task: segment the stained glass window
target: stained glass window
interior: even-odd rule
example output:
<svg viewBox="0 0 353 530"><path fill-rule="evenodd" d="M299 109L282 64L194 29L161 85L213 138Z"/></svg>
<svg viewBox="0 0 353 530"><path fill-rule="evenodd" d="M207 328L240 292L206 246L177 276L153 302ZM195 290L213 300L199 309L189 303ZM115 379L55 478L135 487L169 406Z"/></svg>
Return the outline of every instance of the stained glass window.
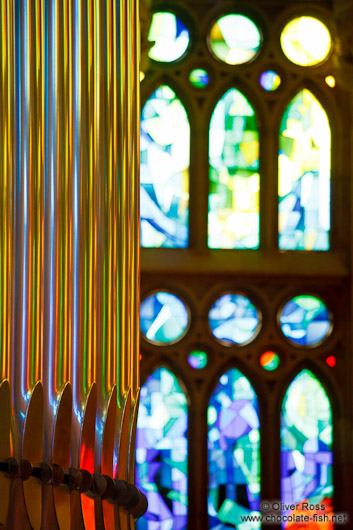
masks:
<svg viewBox="0 0 353 530"><path fill-rule="evenodd" d="M186 247L188 243L189 176L190 138L190 130L188 118L185 109L173 91L167 86L161 86L153 94L143 107L141 118L141 160L140 167L141 189L141 244L145 247Z"/></svg>
<svg viewBox="0 0 353 530"><path fill-rule="evenodd" d="M326 26L316 18L308 16L303 16L291 20L284 28L281 35L281 45L283 52L289 60L298 65L303 66L312 66L321 62L328 56L331 48L331 36Z"/></svg>
<svg viewBox="0 0 353 530"><path fill-rule="evenodd" d="M188 362L191 367L195 369L201 369L205 367L207 365L208 359L207 353L203 351L197 350L193 350L188 357Z"/></svg>
<svg viewBox="0 0 353 530"><path fill-rule="evenodd" d="M276 370L280 363L280 359L278 355L278 354L272 351L268 351L264 353L263 353L260 358L260 365L267 371L271 371Z"/></svg>
<svg viewBox="0 0 353 530"><path fill-rule="evenodd" d="M149 57L155 61L164 62L172 62L180 58L185 52L189 44L189 31L181 20L172 13L168 12L156 12L153 16L148 38L151 42L156 42L149 52Z"/></svg>
<svg viewBox="0 0 353 530"><path fill-rule="evenodd" d="M258 248L259 242L259 135L254 110L248 101L239 90L233 88L226 92L217 104L211 118L209 134L209 154L210 174L208 229L208 247L213 248L253 248Z"/></svg>
<svg viewBox="0 0 353 530"><path fill-rule="evenodd" d="M325 81L327 85L331 88L334 88L336 85L336 80L334 76L330 75L329 75L325 77Z"/></svg>
<svg viewBox="0 0 353 530"><path fill-rule="evenodd" d="M249 298L239 294L225 294L216 301L209 312L209 324L213 334L216 338L226 345L237 344L242 344L246 343L254 338L259 330L260 320L260 314Z"/></svg>
<svg viewBox="0 0 353 530"><path fill-rule="evenodd" d="M136 526L137 530L161 530L165 529L182 530L186 528L187 522L187 451L188 443L187 439L188 417L186 397L174 375L165 368L159 368L152 373L141 389L136 438L136 486L141 489L148 499L148 509L144 517L137 521Z"/></svg>
<svg viewBox="0 0 353 530"><path fill-rule="evenodd" d="M275 71L269 70L264 72L263 72L260 77L260 84L264 90L269 91L274 91L278 89L281 83L281 77Z"/></svg>
<svg viewBox="0 0 353 530"><path fill-rule="evenodd" d="M294 514L299 515L303 513L310 516L312 521L315 514L328 516L328 522L324 522L325 530L333 530L333 524L329 521L332 514L332 497L333 493L332 470L332 419L330 403L326 393L321 384L309 370L302 370L289 386L282 405L281 424L281 450L282 472L281 488L283 504L299 504ZM319 505L321 509L315 510L310 509L310 505ZM289 528L291 523L287 523L282 527ZM284 511L285 515L289 515L291 511ZM313 524L312 528L317 527Z"/></svg>
<svg viewBox="0 0 353 530"><path fill-rule="evenodd" d="M326 358L326 363L332 368L334 368L336 364L336 357L331 355Z"/></svg>
<svg viewBox="0 0 353 530"><path fill-rule="evenodd" d="M209 81L209 76L206 70L201 68L197 68L197 69L192 70L189 75L189 80L191 84L197 88L203 88L208 85Z"/></svg>
<svg viewBox="0 0 353 530"><path fill-rule="evenodd" d="M245 63L251 60L256 54L259 48L261 41L261 36L259 30L253 21L247 17L239 14L229 14L218 19L211 29L209 37L209 44L212 51L219 60L231 65L237 65Z"/></svg>
<svg viewBox="0 0 353 530"><path fill-rule="evenodd" d="M238 370L234 368L222 375L210 399L208 409L208 463L209 473L208 498L209 530L221 530L232 527L248 529L248 523L242 524L241 517L251 514L258 516L260 496L260 457L259 453L260 441L258 403L257 397L248 379ZM251 530L261 528L261 523L253 521L251 525Z"/></svg>
<svg viewBox="0 0 353 530"><path fill-rule="evenodd" d="M281 330L286 337L295 344L303 346L313 346L319 344L322 340L326 338L331 330L332 325L330 315L324 303L319 298L308 295L302 295L292 298L283 308L280 317Z"/></svg>
<svg viewBox="0 0 353 530"><path fill-rule="evenodd" d="M288 106L283 116L280 127L279 152L279 248L286 250L328 250L330 245L329 241L330 221L330 180L331 138L330 127L326 113L321 105L312 93L305 88L295 96Z"/></svg>
<svg viewBox="0 0 353 530"><path fill-rule="evenodd" d="M167 344L175 341L181 338L185 332L187 328L189 320L189 315L184 303L174 294L162 291L152 294L143 300L140 307L140 325L141 331L149 341L159 344Z"/></svg>

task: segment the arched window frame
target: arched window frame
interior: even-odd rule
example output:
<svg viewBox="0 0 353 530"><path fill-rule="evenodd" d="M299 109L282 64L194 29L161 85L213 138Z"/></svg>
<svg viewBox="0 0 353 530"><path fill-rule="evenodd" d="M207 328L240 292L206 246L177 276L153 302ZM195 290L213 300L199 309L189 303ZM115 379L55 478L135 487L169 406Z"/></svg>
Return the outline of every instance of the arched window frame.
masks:
<svg viewBox="0 0 353 530"><path fill-rule="evenodd" d="M163 87L167 87L174 93L176 98L184 108L186 116L188 122L189 130L190 132L190 123L189 114L184 104L182 98L178 94L178 89L174 89L173 83L165 82L162 79L161 82L154 83L155 86L141 106L142 112L143 113L145 106L149 102L151 98L159 88ZM188 197L187 218L187 222L185 226L186 227L187 235L185 243L175 245L170 247L167 244L166 248L184 248L189 246L189 242L190 238L189 229L190 195L190 143L188 146L189 152L188 183ZM160 248L158 247L150 247L146 246L146 248ZM143 232L143 228L141 226L141 233ZM166 247L163 244L162 247Z"/></svg>
<svg viewBox="0 0 353 530"><path fill-rule="evenodd" d="M256 123L256 131L259 139L258 158L258 167L257 172L259 175L259 179L258 206L259 212L258 235L258 242L256 246L254 246L254 251L261 247L262 243L261 238L261 132L259 124L261 121L257 105L253 103L254 96L249 89L249 87L242 87L232 84L223 90L216 102L212 101L211 111L208 122L208 161L210 161L210 140L211 124L214 113L218 105L226 94L233 89L237 90L247 101L247 102L254 112L254 116ZM207 227L208 225L207 244L208 248L223 250L227 248L234 248L237 250L245 250L238 246L236 247L228 247L224 246L214 247L209 246L209 211L210 189L210 169L211 165L209 162L208 181L208 210Z"/></svg>
<svg viewBox="0 0 353 530"><path fill-rule="evenodd" d="M330 373L323 369L323 365L314 360L301 361L295 364L286 374L276 395L276 402L275 406L276 414L276 428L278 431L278 443L277 450L281 451L281 423L282 407L288 391L292 382L304 371L309 371L318 381L326 395L329 401L331 409L332 440L331 449L333 456L332 476L333 482L333 495L332 499L333 513L337 513L341 511L347 513L347 504L344 504L344 495L341 487L342 475L339 463L341 454L339 448L342 443L342 431L340 423L341 419L344 415L345 406L339 382L335 381L330 377ZM281 464L275 468L280 482L282 478L282 468ZM278 499L281 499L281 488L278 489Z"/></svg>
<svg viewBox="0 0 353 530"><path fill-rule="evenodd" d="M308 90L316 99L326 114L331 133L330 182L330 216L329 249L321 251L305 251L309 253L312 252L318 254L322 252L334 252L340 244L340 239L343 235L338 233L338 227L341 223L339 210L337 202L334 198L341 190L341 183L337 181L337 173L340 172L339 167L341 160L339 159L341 154L337 148L337 139L342 134L341 130L342 124L337 119L338 109L335 101L329 98L323 89L310 79L305 79L300 82L295 84L291 92L285 95L281 102L280 108L276 120L278 135L277 151L279 154L279 143L281 122L285 112L295 97L303 90ZM277 218L277 239L276 243L278 250L282 250L279 247L279 222ZM277 186L279 181L278 160L277 162ZM296 249L287 252L298 252ZM278 202L277 204L277 212L278 210Z"/></svg>
<svg viewBox="0 0 353 530"><path fill-rule="evenodd" d="M189 424L189 411L190 403L189 394L183 380L177 375L175 370L175 366L173 367L173 363L170 365L166 362L163 361L151 367L149 372L146 376L141 382L141 387L139 400L140 406L142 402L141 391L147 383L149 377L153 376L156 371L163 369L169 372L172 377L176 380L185 398L186 404L187 430L186 429L187 451L189 444L188 434ZM146 518L141 519L141 521L136 523L137 528L143 528L147 524L148 526L149 514L147 511ZM187 482L187 495L188 497L189 486L188 473L186 478ZM135 469L135 473L136 481L138 474L138 466ZM137 418L136 437L138 436L138 420ZM186 465L188 470L189 464L188 459L186 456ZM179 515L178 513L170 512L175 516ZM186 510L188 510L188 501L187 499ZM143 491L143 485L141 484L140 486ZM136 443L136 450L138 447ZM148 492L146 493L148 498Z"/></svg>
<svg viewBox="0 0 353 530"><path fill-rule="evenodd" d="M240 369L235 366L232 366L227 368L219 375L210 395L209 398L207 410L207 416L209 413L209 409L212 398L217 395L216 390L223 376L228 375L232 370L236 370L239 374L239 376L244 377L249 384L254 395L254 398L258 409L256 413L259 424L256 429L259 434L259 438L257 451L258 459L258 473L257 477L259 480L259 490L258 509L256 510L253 505L257 504L257 498L252 501L249 498L252 492L247 492L247 498L237 498L235 503L240 510L244 507L242 515L259 514L261 490L261 460L260 456L261 436L261 432L260 409L258 396L251 381ZM226 484L230 485L233 483L236 488L242 483L227 479ZM210 465L212 463L209 446L207 450L208 456L208 470L210 470ZM208 504L210 501L209 499L210 495L210 486L208 483ZM223 455L229 454L229 451L222 449ZM245 506L243 506L249 502L250 506L248 512ZM210 511L210 507L208 505L209 522L211 518ZM239 516L236 519L236 523L240 523ZM235 442L234 448L236 448L239 441ZM212 462L218 467L217 460ZM221 518L214 516L214 519L222 520ZM234 521L234 513L230 520ZM238 462L236 457L234 455L234 460ZM233 471L235 473L236 466L234 466ZM209 434L210 430L208 425L208 436ZM209 444L209 436L206 443ZM234 501L234 499L229 499L230 501ZM239 401L238 397L235 401ZM245 435L244 433L239 439ZM228 476L228 469L226 473ZM238 495L235 493L234 497ZM207 423L209 424L207 417Z"/></svg>

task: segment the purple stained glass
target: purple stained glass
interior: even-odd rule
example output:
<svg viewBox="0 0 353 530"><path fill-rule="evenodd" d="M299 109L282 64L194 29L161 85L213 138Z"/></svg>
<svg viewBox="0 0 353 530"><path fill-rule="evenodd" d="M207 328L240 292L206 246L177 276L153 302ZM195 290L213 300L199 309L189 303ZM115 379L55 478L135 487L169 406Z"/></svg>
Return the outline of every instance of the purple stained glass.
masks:
<svg viewBox="0 0 353 530"><path fill-rule="evenodd" d="M258 405L257 397L248 379L238 370L234 368L222 375L210 399L208 409L208 468L209 472L208 501L209 529L214 530L223 529L232 527L241 528L242 516L259 514L260 490L260 458L259 454L260 440ZM261 528L260 522L252 521L252 530Z"/></svg>
<svg viewBox="0 0 353 530"><path fill-rule="evenodd" d="M298 515L301 509L307 516L312 517L315 510L306 509L306 503L313 505L321 505L321 510L316 510L320 515L329 514L332 510L333 483L332 478L332 418L330 402L324 389L316 377L309 370L303 370L296 377L289 386L282 405L281 422L281 457L282 477L281 481L282 503L287 505L294 504L299 505L294 514ZM333 530L333 523L326 523L325 530ZM283 513L287 515L292 513L288 510ZM283 523L283 528L287 528L287 523Z"/></svg>
<svg viewBox="0 0 353 530"><path fill-rule="evenodd" d="M205 367L207 365L208 361L208 356L206 352L198 350L194 350L196 351L191 352L189 356L188 357L188 362L191 367L195 369L201 369Z"/></svg>
<svg viewBox="0 0 353 530"><path fill-rule="evenodd" d="M186 529L187 523L187 453L188 449L187 434L188 421L187 400L175 376L165 368L159 368L153 372L141 389L136 438L136 485L146 496L148 500L148 509L145 515L136 522L136 530L155 530L165 528L180 530Z"/></svg>

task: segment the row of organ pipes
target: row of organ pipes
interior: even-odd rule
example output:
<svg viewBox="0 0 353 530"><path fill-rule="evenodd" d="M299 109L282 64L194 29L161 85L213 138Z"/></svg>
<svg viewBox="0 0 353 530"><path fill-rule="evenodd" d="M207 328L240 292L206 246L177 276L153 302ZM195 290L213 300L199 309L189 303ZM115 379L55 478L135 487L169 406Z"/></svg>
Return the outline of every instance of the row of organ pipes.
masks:
<svg viewBox="0 0 353 530"><path fill-rule="evenodd" d="M134 529L134 505L143 502L136 497L119 502L119 488L129 488L134 481L134 448L139 385L138 362L138 259L138 175L139 69L138 4L135 0L6 0L0 4L0 404L0 527L17 530L96 529ZM107 494L107 484L114 489Z"/></svg>

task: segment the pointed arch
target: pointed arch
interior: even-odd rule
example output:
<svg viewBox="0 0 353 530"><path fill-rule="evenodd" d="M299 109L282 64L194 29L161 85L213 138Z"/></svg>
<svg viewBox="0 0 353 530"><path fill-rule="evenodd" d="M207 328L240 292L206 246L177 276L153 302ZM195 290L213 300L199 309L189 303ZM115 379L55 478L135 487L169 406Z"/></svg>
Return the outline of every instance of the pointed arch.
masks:
<svg viewBox="0 0 353 530"><path fill-rule="evenodd" d="M331 162L331 129L327 114L322 105L310 90L304 88L297 93L288 105L281 120L279 138L278 175L279 210L279 248L285 250L328 250L330 246L329 236L330 230L330 184Z"/></svg>
<svg viewBox="0 0 353 530"><path fill-rule="evenodd" d="M208 407L208 469L209 473L208 500L209 529L223 528L221 524L238 526L242 521L240 517L258 513L260 498L260 439L258 401L255 391L247 378L238 369L232 368L221 376L211 396ZM260 528L260 522L252 521L252 529Z"/></svg>
<svg viewBox="0 0 353 530"><path fill-rule="evenodd" d="M149 528L148 521L153 521L154 525L160 524L167 528L186 528L188 503L187 498L188 489L187 480L187 464L188 442L187 438L188 420L187 397L175 375L165 367L159 367L151 374L141 388L136 437L136 486L142 490L148 499L148 510L143 518L136 522L136 530L143 530Z"/></svg>
<svg viewBox="0 0 353 530"><path fill-rule="evenodd" d="M316 511L318 515L329 515L332 510L333 482L332 477L332 414L330 401L324 388L320 382L310 370L304 369L291 382L283 400L281 412L281 492L283 505L298 505L295 512L298 516L299 511L303 511L306 515L313 516L315 509L310 509L310 505L321 505ZM330 522L326 528L333 529ZM292 512L288 510L284 515L288 515Z"/></svg>
<svg viewBox="0 0 353 530"><path fill-rule="evenodd" d="M220 99L216 105L211 118L209 129L209 196L208 219L208 248L230 248L239 249L243 248L254 249L259 247L259 192L260 188L259 165L259 135L257 122L254 109L247 98L237 89L231 88Z"/></svg>
<svg viewBox="0 0 353 530"><path fill-rule="evenodd" d="M160 85L146 102L141 113L140 161L141 195L141 246L146 247L158 247L183 248L188 245L189 185L190 147L190 128L188 116L184 106L173 90L168 85Z"/></svg>

